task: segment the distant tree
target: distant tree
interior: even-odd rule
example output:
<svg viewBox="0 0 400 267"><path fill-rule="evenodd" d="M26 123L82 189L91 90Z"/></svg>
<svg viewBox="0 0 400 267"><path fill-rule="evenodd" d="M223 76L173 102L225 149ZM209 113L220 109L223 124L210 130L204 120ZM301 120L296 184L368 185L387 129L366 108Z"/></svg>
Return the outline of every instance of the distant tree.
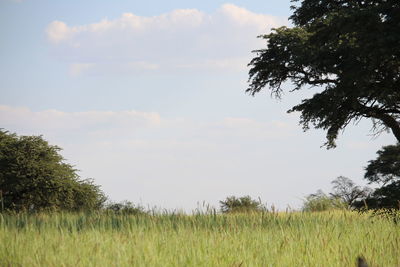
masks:
<svg viewBox="0 0 400 267"><path fill-rule="evenodd" d="M59 153L61 148L51 145L40 136L19 136L0 129L0 200L2 204L2 209L9 210L23 211L54 210L77 210L96 209L101 208L106 199L99 187L90 180L85 180L81 179L74 168L70 165L64 162L63 158Z"/></svg>
<svg viewBox="0 0 400 267"><path fill-rule="evenodd" d="M283 90L283 82L290 81L295 85L292 91L314 86L318 90L311 98L305 99L299 104L293 107L289 112L302 112L300 121L304 130L308 130L310 125L327 131L327 148L334 147L339 132L351 122L357 122L363 118L371 119L374 125L373 132L377 133L389 128L400 143L400 4L400 0L364 0L356 1L328 0L302 0L299 6L293 6L294 12L290 19L294 25L294 28L281 27L261 37L266 40L267 48L254 51L258 54L250 63L249 80L250 84L247 91L253 95L268 86L275 97L280 97Z"/></svg>
<svg viewBox="0 0 400 267"><path fill-rule="evenodd" d="M333 185L333 192L329 194L335 198L339 198L345 202L350 206L351 206L356 202L354 201L360 200L370 195L371 193L371 189L367 187L362 188L359 186L355 185L355 184L352 180L348 178L343 176L339 176L334 180L330 183Z"/></svg>
<svg viewBox="0 0 400 267"><path fill-rule="evenodd" d="M265 210L265 208L261 203L261 201L253 200L250 196L246 196L240 197L238 198L234 196L230 196L225 199L226 200L220 201L220 208L223 213L245 212L256 212Z"/></svg>
<svg viewBox="0 0 400 267"><path fill-rule="evenodd" d="M325 194L322 190L318 190L315 194L311 194L307 196L303 204L303 206L302 210L308 212L315 212L332 210L341 209L345 209L349 208L348 204L343 200L341 198L335 197L330 196Z"/></svg>
<svg viewBox="0 0 400 267"><path fill-rule="evenodd" d="M378 156L375 160L371 160L366 168L365 178L371 183L377 183L381 188L376 189L370 197L366 198L364 202L371 208L393 208L400 209L400 144L395 145L385 146L377 152ZM362 203L358 204L362 206Z"/></svg>

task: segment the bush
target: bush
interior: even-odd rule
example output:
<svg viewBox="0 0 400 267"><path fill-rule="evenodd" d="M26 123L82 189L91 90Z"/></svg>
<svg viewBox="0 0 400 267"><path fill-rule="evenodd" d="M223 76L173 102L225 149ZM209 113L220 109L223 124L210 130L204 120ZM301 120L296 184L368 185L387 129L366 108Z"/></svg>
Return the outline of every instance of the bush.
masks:
<svg viewBox="0 0 400 267"><path fill-rule="evenodd" d="M311 194L306 197L306 199L303 204L303 211L312 212L320 211L324 211L338 209L348 209L348 204L343 200L339 198L334 197L330 197L328 196L320 190L315 194Z"/></svg>
<svg viewBox="0 0 400 267"><path fill-rule="evenodd" d="M238 198L234 196L231 196L226 198L226 200L222 201L220 201L220 208L223 213L242 212L257 212L266 210L266 209L261 203L261 201L253 200L250 196L246 196Z"/></svg>
<svg viewBox="0 0 400 267"><path fill-rule="evenodd" d="M22 211L64 210L73 211L96 209L100 209L106 199L103 193L97 185L93 184L92 180L84 180L80 178L75 169L70 165L64 162L64 158L59 153L61 148L51 145L40 136L19 136L0 129L0 192L1 210Z"/></svg>
<svg viewBox="0 0 400 267"><path fill-rule="evenodd" d="M116 203L112 202L107 205L106 206L106 211L109 211L120 214L126 214L133 215L143 214L147 213L145 212L143 207L138 205L135 206L132 202L126 201L121 201L123 202L118 202Z"/></svg>

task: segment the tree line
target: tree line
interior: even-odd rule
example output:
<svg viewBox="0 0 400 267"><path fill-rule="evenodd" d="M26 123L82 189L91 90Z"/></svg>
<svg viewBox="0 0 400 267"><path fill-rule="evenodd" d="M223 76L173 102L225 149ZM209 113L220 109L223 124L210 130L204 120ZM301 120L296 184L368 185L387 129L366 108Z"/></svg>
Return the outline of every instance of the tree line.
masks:
<svg viewBox="0 0 400 267"><path fill-rule="evenodd" d="M118 213L135 214L144 213L144 209L127 201L116 203L107 202L107 198L103 191L90 179L81 179L73 165L68 164L60 154L61 147L51 145L41 136L19 136L0 128L0 199L1 211L29 211L33 212L40 211L83 211L106 210ZM378 156L375 160L371 160L366 168L365 179L379 186L376 190L370 188L357 186L348 178L341 176L332 182L333 192L328 195L321 191L307 196L303 209L310 211L324 210L333 208L378 209L382 208L395 209L400 209L400 144L390 146L386 146L377 152ZM221 213L267 211L266 206L262 204L260 200L255 200L248 196L239 197L231 196L220 202L220 209Z"/></svg>

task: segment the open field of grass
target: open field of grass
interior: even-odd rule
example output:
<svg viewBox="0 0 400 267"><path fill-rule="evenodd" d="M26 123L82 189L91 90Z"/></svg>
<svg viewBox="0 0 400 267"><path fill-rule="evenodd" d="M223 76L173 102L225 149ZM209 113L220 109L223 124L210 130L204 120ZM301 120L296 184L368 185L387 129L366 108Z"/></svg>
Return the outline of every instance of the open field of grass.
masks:
<svg viewBox="0 0 400 267"><path fill-rule="evenodd" d="M233 214L229 215L211 214L187 215L168 214L160 215L149 215L83 214L36 214L0 215L0 266L332 266L355 266L357 256L363 255L372 266L400 266L400 225L395 223L390 219L347 211L336 211L320 213L303 213L299 212L281 213Z"/></svg>

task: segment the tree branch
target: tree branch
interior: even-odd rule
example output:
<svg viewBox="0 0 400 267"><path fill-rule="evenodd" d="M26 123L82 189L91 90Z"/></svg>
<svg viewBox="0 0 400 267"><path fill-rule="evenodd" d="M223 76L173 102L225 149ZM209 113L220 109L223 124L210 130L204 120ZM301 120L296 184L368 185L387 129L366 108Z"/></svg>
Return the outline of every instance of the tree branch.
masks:
<svg viewBox="0 0 400 267"><path fill-rule="evenodd" d="M384 124L386 126L391 129L397 140L400 142L400 122L399 122L392 116L384 112L387 110L383 110L379 108L373 107L364 106L364 105L358 102L359 107L361 112L365 114L366 117L370 117L375 118L381 120Z"/></svg>

